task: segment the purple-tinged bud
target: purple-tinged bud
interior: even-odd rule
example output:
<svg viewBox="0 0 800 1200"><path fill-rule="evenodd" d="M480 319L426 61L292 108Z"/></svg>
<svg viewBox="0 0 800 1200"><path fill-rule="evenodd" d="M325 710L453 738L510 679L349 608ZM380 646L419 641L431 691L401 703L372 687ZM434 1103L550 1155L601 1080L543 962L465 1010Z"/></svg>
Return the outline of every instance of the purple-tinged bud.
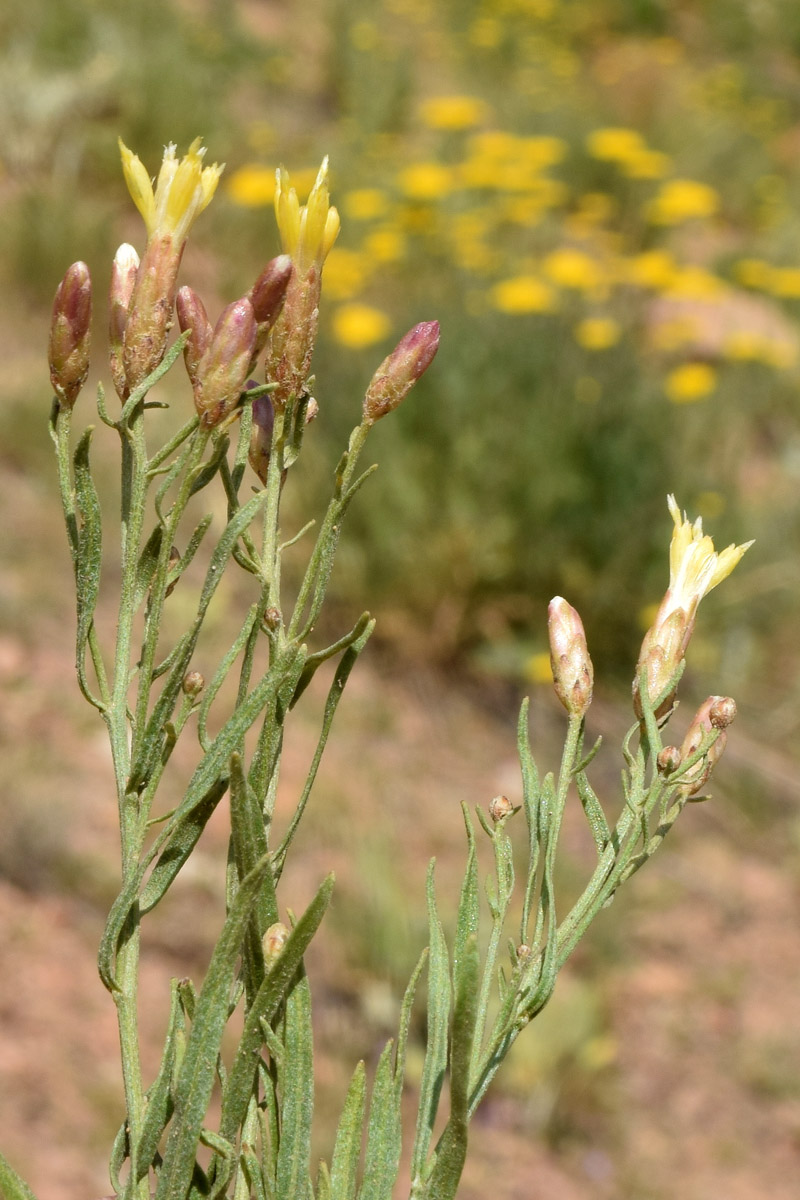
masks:
<svg viewBox="0 0 800 1200"><path fill-rule="evenodd" d="M714 725L712 714L720 702L729 698L711 696L706 699L697 711L690 725L681 747L681 754L684 761L697 753L710 734L716 732L716 739L708 748L700 759L687 770L680 780L682 788L686 795L692 795L704 786L722 755L727 741L727 732Z"/></svg>
<svg viewBox="0 0 800 1200"><path fill-rule="evenodd" d="M213 428L234 410L245 385L256 334L256 324L251 303L245 298L226 306L215 327L210 342L197 368L197 378L194 388L195 405L204 428Z"/></svg>
<svg viewBox="0 0 800 1200"><path fill-rule="evenodd" d="M88 375L90 350L91 282L89 271L85 263L77 262L69 267L57 289L54 299L49 341L49 365L51 382L62 408L71 409Z"/></svg>
<svg viewBox="0 0 800 1200"><path fill-rule="evenodd" d="M576 610L561 597L555 597L550 603L548 610L548 627L554 688L559 699L570 714L579 717L583 716L591 703L593 691L593 668L581 619Z"/></svg>
<svg viewBox="0 0 800 1200"><path fill-rule="evenodd" d="M176 310L181 333L191 330L191 334L184 348L184 358L188 375L193 387L197 385L200 362L210 345L213 335L213 330L202 301L195 291L190 286L182 286L176 295Z"/></svg>
<svg viewBox="0 0 800 1200"><path fill-rule="evenodd" d="M667 745L662 748L657 757L657 767L659 772L663 774L670 774L678 769L682 761L681 751L678 747L671 745Z"/></svg>
<svg viewBox="0 0 800 1200"><path fill-rule="evenodd" d="M252 402L253 420L249 453L249 462L261 481L265 486L269 469L274 423L274 410L269 395L260 395Z"/></svg>
<svg viewBox="0 0 800 1200"><path fill-rule="evenodd" d="M364 400L363 411L364 421L370 425L397 407L433 361L439 346L440 330L438 321L420 323L409 331L379 367L370 383Z"/></svg>
<svg viewBox="0 0 800 1200"><path fill-rule="evenodd" d="M124 242L117 250L112 263L111 280L109 296L109 338L110 368L113 382L119 398L124 401L129 393L123 359L123 346L131 299L139 266L139 257L133 246Z"/></svg>
<svg viewBox="0 0 800 1200"><path fill-rule="evenodd" d="M725 730L731 725L737 714L737 706L735 700L731 697L714 697L709 710L709 716L712 727L716 729Z"/></svg>
<svg viewBox="0 0 800 1200"><path fill-rule="evenodd" d="M509 799L503 795L498 795L489 802L489 814L493 822L497 823L502 819L508 817L513 811L513 805Z"/></svg>
<svg viewBox="0 0 800 1200"><path fill-rule="evenodd" d="M280 255L269 262L261 273L248 294L248 298L252 304L257 325L257 332L251 365L252 371L266 343L270 332L282 310L287 290L293 271L292 258L288 255Z"/></svg>

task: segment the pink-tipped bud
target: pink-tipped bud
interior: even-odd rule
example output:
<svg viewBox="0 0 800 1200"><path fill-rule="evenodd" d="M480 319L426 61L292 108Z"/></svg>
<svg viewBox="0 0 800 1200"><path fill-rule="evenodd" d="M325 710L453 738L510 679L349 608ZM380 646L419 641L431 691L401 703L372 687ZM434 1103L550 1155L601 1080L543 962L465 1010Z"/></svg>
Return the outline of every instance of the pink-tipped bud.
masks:
<svg viewBox="0 0 800 1200"><path fill-rule="evenodd" d="M556 694L571 715L582 717L591 703L593 690L593 668L581 619L576 610L561 597L555 597L550 603L548 610L548 626L552 672Z"/></svg>
<svg viewBox="0 0 800 1200"><path fill-rule="evenodd" d="M248 294L248 298L252 304L257 325L257 333L250 368L252 372L266 343L271 330L282 310L287 290L293 271L292 258L288 255L280 255L269 262L261 273Z"/></svg>
<svg viewBox="0 0 800 1200"><path fill-rule="evenodd" d="M492 798L488 806L491 819L496 823L510 815L513 811L513 804L505 795L499 795Z"/></svg>
<svg viewBox="0 0 800 1200"><path fill-rule="evenodd" d="M184 349L184 358L188 375L193 387L197 384L199 365L212 340L213 330L202 301L195 291L190 286L182 286L176 295L176 310L181 333L192 330Z"/></svg>
<svg viewBox="0 0 800 1200"><path fill-rule="evenodd" d="M715 723L721 713L727 713L733 721L735 714L735 704L730 698L711 696L706 699L697 711L688 730L681 747L681 754L684 761L698 752L704 742L713 731L717 733L716 740L710 745L701 758L686 771L680 782L687 795L692 795L704 786L722 755L727 742L727 735L723 728ZM733 705L734 711L731 716L729 705Z"/></svg>
<svg viewBox="0 0 800 1200"><path fill-rule="evenodd" d="M268 963L274 961L282 952L290 936L290 930L281 922L276 922L266 929L263 939L263 945L265 957Z"/></svg>
<svg viewBox="0 0 800 1200"><path fill-rule="evenodd" d="M272 438L274 423L274 410L269 395L260 395L252 403L253 420L249 453L249 462L263 484L266 484L271 452Z"/></svg>
<svg viewBox="0 0 800 1200"><path fill-rule="evenodd" d="M657 757L657 767L659 772L663 774L670 774L678 769L682 761L681 751L678 747L671 745L667 745L662 748Z"/></svg>
<svg viewBox="0 0 800 1200"><path fill-rule="evenodd" d="M440 327L437 321L420 323L407 333L380 366L370 382L363 404L363 415L365 423L372 424L398 406L430 365L438 349L440 337Z"/></svg>
<svg viewBox="0 0 800 1200"><path fill-rule="evenodd" d="M727 729L736 717L737 713L737 706L735 700L731 697L715 697L709 709L709 716L712 727L721 730Z"/></svg>
<svg viewBox="0 0 800 1200"><path fill-rule="evenodd" d="M227 305L215 326L210 343L197 368L197 378L194 388L195 405L204 427L213 428L234 410L245 385L256 334L256 323L250 301L246 298Z"/></svg>
<svg viewBox="0 0 800 1200"><path fill-rule="evenodd" d="M109 342L110 368L115 390L122 401L129 395L123 360L123 350L125 330L127 325L130 304L139 266L139 257L133 246L124 242L117 250L112 263L111 279L109 295Z"/></svg>
<svg viewBox="0 0 800 1200"><path fill-rule="evenodd" d="M643 714L640 690L640 675L644 669L649 702L654 708L656 717L660 718L667 714L672 706L677 688L674 680L684 658L686 649L694 627L695 618L689 616L685 610L678 608L673 610L663 619L657 619L644 638L633 683L634 712L641 721Z"/></svg>
<svg viewBox="0 0 800 1200"><path fill-rule="evenodd" d="M49 342L49 365L51 382L62 408L72 408L88 374L90 350L91 282L89 271L85 263L77 262L69 267L57 289L53 305Z"/></svg>

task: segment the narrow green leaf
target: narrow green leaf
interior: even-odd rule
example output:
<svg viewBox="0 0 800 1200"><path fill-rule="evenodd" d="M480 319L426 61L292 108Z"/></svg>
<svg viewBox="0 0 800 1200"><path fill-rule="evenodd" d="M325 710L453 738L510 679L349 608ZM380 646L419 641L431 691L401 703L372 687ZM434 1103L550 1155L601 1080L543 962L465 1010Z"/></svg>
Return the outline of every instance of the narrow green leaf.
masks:
<svg viewBox="0 0 800 1200"><path fill-rule="evenodd" d="M468 944L474 945L479 925L479 887L476 854L475 834L466 804L462 804L462 813L465 824L468 843L468 858L461 891L455 931L453 957L453 988L455 995L459 993L461 971L471 964L471 956L465 957L465 951Z"/></svg>
<svg viewBox="0 0 800 1200"><path fill-rule="evenodd" d="M256 1200L269 1200L263 1173L255 1153L249 1146L243 1146L240 1155L240 1165L250 1194L254 1194Z"/></svg>
<svg viewBox="0 0 800 1200"><path fill-rule="evenodd" d="M134 608L138 609L145 597L150 586L157 567L164 531L160 524L156 524L152 531L139 556L137 564L134 597Z"/></svg>
<svg viewBox="0 0 800 1200"><path fill-rule="evenodd" d="M228 1003L236 965L245 931L257 895L265 874L270 868L269 858L265 856L242 882L234 904L229 913L213 953L206 978L197 1000L194 1020L176 1087L175 1111L157 1187L156 1200L184 1200L193 1174L196 1150L214 1083L217 1059L228 1014Z"/></svg>
<svg viewBox="0 0 800 1200"><path fill-rule="evenodd" d="M156 1079L147 1094L147 1105L137 1153L137 1180L143 1178L153 1165L161 1136L172 1113L173 1107L171 1088L175 1060L178 1029L182 1026L182 1012L177 979L171 981L171 997L169 1019L159 1071Z"/></svg>
<svg viewBox="0 0 800 1200"><path fill-rule="evenodd" d="M392 1062L393 1044L391 1039L385 1046L376 1069L370 1106L363 1181L359 1193L359 1200L390 1200L399 1169L402 1130L399 1112L396 1105Z"/></svg>
<svg viewBox="0 0 800 1200"><path fill-rule="evenodd" d="M584 771L579 771L575 777L577 790L595 842L598 854L602 854L610 840L611 832L600 801L590 784Z"/></svg>
<svg viewBox="0 0 800 1200"><path fill-rule="evenodd" d="M301 1197L308 1189L310 1170L311 1134L314 1094L313 1057L313 1042L310 987L301 963L292 987L285 1000L285 1030L284 1045L288 1068L284 1075L284 1087L281 1106L281 1128L276 1170L276 1190L279 1197Z"/></svg>
<svg viewBox="0 0 800 1200"><path fill-rule="evenodd" d="M142 914L151 911L162 898L195 847L209 819L227 789L227 779L223 778L216 781L200 802L173 825L168 842L160 854L141 894L140 905Z"/></svg>
<svg viewBox="0 0 800 1200"><path fill-rule="evenodd" d="M324 881L316 895L291 932L280 955L271 966L256 995L247 1016L223 1097L220 1130L223 1137L233 1140L244 1119L253 1087L263 1041L261 1021L271 1022L290 986L308 946L317 930L329 903L335 879L331 873Z"/></svg>
<svg viewBox="0 0 800 1200"><path fill-rule="evenodd" d="M5 1157L0 1152L0 1195L3 1200L37 1200L30 1188L11 1166Z"/></svg>
<svg viewBox="0 0 800 1200"><path fill-rule="evenodd" d="M176 584L193 560L213 519L212 514L207 514L197 525L191 536L186 549L175 564L171 567L168 578L167 596Z"/></svg>
<svg viewBox="0 0 800 1200"><path fill-rule="evenodd" d="M331 1176L326 1162L322 1159L319 1164L317 1181L316 1200L331 1200Z"/></svg>
<svg viewBox="0 0 800 1200"><path fill-rule="evenodd" d="M268 852L267 839L262 812L254 793L247 783L240 754L236 753L231 756L230 765L231 792L230 811L232 845L238 880L245 878L256 862ZM265 877L263 886L256 899L253 916L246 937L243 955L245 971L245 983L250 1001L263 980L265 972L262 938L267 928L278 919L278 906L271 869Z"/></svg>
<svg viewBox="0 0 800 1200"><path fill-rule="evenodd" d="M424 947L405 992L401 1009L395 1059L394 1076L395 1103L399 1114L401 1102L405 1071L405 1061L412 1010L419 979L428 957L428 948Z"/></svg>
<svg viewBox="0 0 800 1200"><path fill-rule="evenodd" d="M356 1193L356 1182L361 1153L366 1099L366 1075L364 1062L360 1061L357 1065L351 1080L337 1130L328 1186L329 1200L352 1200Z"/></svg>
<svg viewBox="0 0 800 1200"><path fill-rule="evenodd" d="M449 956L443 930L436 906L434 879L435 860L432 860L428 871L427 892L429 923L429 948L427 1045L419 1096L417 1125L412 1156L412 1185L422 1177L429 1149L447 1064L451 994Z"/></svg>
<svg viewBox="0 0 800 1200"><path fill-rule="evenodd" d="M211 457L205 462L200 464L195 471L191 485L190 496L194 495L205 488L213 479L219 470L221 463L225 458L229 443L228 437L223 437L215 444Z"/></svg>
<svg viewBox="0 0 800 1200"><path fill-rule="evenodd" d="M320 665L341 651L347 649L362 637L370 623L374 626L369 613L365 612L361 616L352 629L344 636L324 649L313 654L308 657L297 685L290 707L294 706L308 686Z"/></svg>
<svg viewBox="0 0 800 1200"><path fill-rule="evenodd" d="M531 750L528 724L529 716L529 699L527 696L522 703L519 716L517 734L517 747L521 770L523 787L523 805L528 833L529 849L529 858L526 884L523 903L520 940L527 943L531 908L535 891L540 849L539 836L540 829L538 811L542 802L538 774Z"/></svg>
<svg viewBox="0 0 800 1200"><path fill-rule="evenodd" d="M86 429L74 452L74 480L76 503L81 519L77 534L76 559L77 630L76 641L76 664L80 688L85 697L97 707L97 702L91 693L86 679L85 666L86 649L99 593L102 558L102 530L99 500L90 470L89 453L93 429L91 426Z"/></svg>

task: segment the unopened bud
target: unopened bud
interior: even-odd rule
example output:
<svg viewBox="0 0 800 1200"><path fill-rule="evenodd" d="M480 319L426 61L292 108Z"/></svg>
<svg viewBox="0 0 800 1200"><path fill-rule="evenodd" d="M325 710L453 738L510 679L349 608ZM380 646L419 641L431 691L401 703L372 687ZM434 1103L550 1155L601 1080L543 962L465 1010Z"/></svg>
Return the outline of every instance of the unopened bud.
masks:
<svg viewBox="0 0 800 1200"><path fill-rule="evenodd" d="M576 610L561 597L555 597L550 603L548 610L548 626L552 671L555 691L564 706L571 715L582 717L591 703L593 691L593 667L588 651L585 634L581 619Z"/></svg>
<svg viewBox="0 0 800 1200"><path fill-rule="evenodd" d="M668 774L677 770L682 762L682 756L679 748L673 745L663 746L657 757L657 767L659 772L663 774Z"/></svg>
<svg viewBox="0 0 800 1200"><path fill-rule="evenodd" d="M257 332L253 354L252 370L256 360L265 346L269 332L280 314L293 270L291 255L284 254L270 260L247 295L252 305L257 326Z"/></svg>
<svg viewBox="0 0 800 1200"><path fill-rule="evenodd" d="M215 327L210 342L197 367L197 379L194 385L195 405L204 428L213 428L235 408L245 385L256 334L256 325L250 301L245 298L226 306Z"/></svg>
<svg viewBox="0 0 800 1200"><path fill-rule="evenodd" d="M530 946L524 943L520 943L516 948L516 956L519 962L523 962L529 959L531 954L531 950Z"/></svg>
<svg viewBox="0 0 800 1200"><path fill-rule="evenodd" d="M279 628L281 623L281 612L277 607L271 606L264 611L263 622L267 629L273 632Z"/></svg>
<svg viewBox="0 0 800 1200"><path fill-rule="evenodd" d="M737 708L735 700L731 697L714 697L709 710L709 716L712 727L721 730L727 729L731 725L737 714Z"/></svg>
<svg viewBox="0 0 800 1200"><path fill-rule="evenodd" d="M364 421L370 425L398 406L433 361L439 346L440 330L438 321L420 323L408 332L379 367L368 387L363 406Z"/></svg>
<svg viewBox="0 0 800 1200"><path fill-rule="evenodd" d="M694 618L681 608L672 610L664 619L657 618L645 637L641 649L633 685L634 710L641 721L643 714L640 691L640 676L644 669L649 703L655 707L655 714L658 719L668 713L674 701L677 685L670 686L684 658L686 648L694 626Z"/></svg>
<svg viewBox="0 0 800 1200"><path fill-rule="evenodd" d="M109 299L109 336L110 368L113 382L119 398L123 400L129 395L123 359L123 346L131 299L139 266L139 257L133 246L124 242L116 252L112 265Z"/></svg>
<svg viewBox="0 0 800 1200"><path fill-rule="evenodd" d="M182 286L176 295L176 311L181 332L192 331L184 349L184 358L188 375L193 387L197 384L199 365L212 340L213 330L202 301L195 291L190 286Z"/></svg>
<svg viewBox="0 0 800 1200"><path fill-rule="evenodd" d="M513 812L513 806L510 800L504 795L497 795L489 803L489 813L492 821L496 823Z"/></svg>
<svg viewBox="0 0 800 1200"><path fill-rule="evenodd" d="M62 408L72 408L88 374L90 349L91 281L88 268L84 262L76 262L69 267L57 289L53 305L49 342L49 365L51 382Z"/></svg>
<svg viewBox="0 0 800 1200"><path fill-rule="evenodd" d="M197 671L190 671L184 677L182 684L182 690L188 696L193 698L200 694L205 686L205 680L202 674Z"/></svg>
<svg viewBox="0 0 800 1200"><path fill-rule="evenodd" d="M268 962L275 960L280 954L285 946L290 934L289 929L281 922L276 922L269 927L264 934L263 943L264 953Z"/></svg>
<svg viewBox="0 0 800 1200"><path fill-rule="evenodd" d="M266 484L270 461L274 423L274 410L269 395L260 395L252 403L253 419L249 452L249 462L263 484Z"/></svg>
<svg viewBox="0 0 800 1200"><path fill-rule="evenodd" d="M312 395L307 402L305 418L305 423L309 424L319 416L319 405L316 399Z"/></svg>
<svg viewBox="0 0 800 1200"><path fill-rule="evenodd" d="M703 702L694 717L682 744L681 753L684 761L696 754L712 732L717 732L717 738L708 748L703 755L681 778L681 785L688 795L695 793L706 783L718 761L722 756L727 740L727 734L713 724L711 713L719 701L727 698L712 696Z"/></svg>

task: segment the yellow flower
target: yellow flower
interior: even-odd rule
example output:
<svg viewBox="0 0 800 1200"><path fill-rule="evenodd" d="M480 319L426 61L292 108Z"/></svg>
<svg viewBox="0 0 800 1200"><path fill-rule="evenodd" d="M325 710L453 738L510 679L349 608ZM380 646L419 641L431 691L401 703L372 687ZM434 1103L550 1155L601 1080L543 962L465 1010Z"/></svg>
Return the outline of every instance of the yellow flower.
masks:
<svg viewBox="0 0 800 1200"><path fill-rule="evenodd" d="M339 215L335 207L330 206L327 182L328 176L328 159L326 155L320 168L306 204L301 207L295 188L291 186L288 173L282 166L276 174L275 211L284 252L290 254L301 277L314 265L321 268L337 237L340 229Z"/></svg>
<svg viewBox="0 0 800 1200"><path fill-rule="evenodd" d="M409 199L421 201L435 201L449 194L452 186L452 177L450 169L438 162L421 162L408 167L399 174L398 181L400 188Z"/></svg>
<svg viewBox="0 0 800 1200"><path fill-rule="evenodd" d="M119 139L123 170L129 192L144 220L148 236L170 236L180 242L185 239L194 220L211 201L224 166L215 164L204 168L202 162L206 151L198 137L191 145L186 155L178 163L175 144L168 145L165 149L155 189L140 159Z"/></svg>
<svg viewBox="0 0 800 1200"><path fill-rule="evenodd" d="M561 247L550 253L543 262L543 269L553 282L562 287L578 290L593 290L604 282L603 273L596 259L573 247Z"/></svg>
<svg viewBox="0 0 800 1200"><path fill-rule="evenodd" d="M448 131L459 131L474 127L488 116L488 106L481 99L466 95L432 97L421 106L420 114L422 122L430 128Z"/></svg>
<svg viewBox="0 0 800 1200"><path fill-rule="evenodd" d="M654 199L648 206L646 212L650 220L656 224L673 225L692 219L706 218L715 214L719 206L719 195L711 186L698 181L685 179L673 179L663 185Z"/></svg>
<svg viewBox="0 0 800 1200"><path fill-rule="evenodd" d="M746 329L740 329L731 332L725 336L722 346L723 354L729 359L737 361L757 361L763 357L765 346L765 340L762 335Z"/></svg>
<svg viewBox="0 0 800 1200"><path fill-rule="evenodd" d="M551 663L551 657L549 651L542 651L530 655L524 663L523 672L526 679L532 682L546 684L550 684L554 681Z"/></svg>
<svg viewBox="0 0 800 1200"><path fill-rule="evenodd" d="M686 265L676 270L674 277L669 287L665 290L670 297L677 299L688 299L701 300L712 299L719 296L725 289L721 280L710 272L698 266L692 265Z"/></svg>
<svg viewBox="0 0 800 1200"><path fill-rule="evenodd" d="M771 286L773 275L773 267L763 260L751 258L737 260L733 267L733 273L736 280L745 287L757 289L767 289Z"/></svg>
<svg viewBox="0 0 800 1200"><path fill-rule="evenodd" d="M617 321L609 317L588 317L581 321L574 329L574 335L578 343L585 349L591 351L603 351L617 344L621 335L621 329Z"/></svg>
<svg viewBox="0 0 800 1200"><path fill-rule="evenodd" d="M511 314L544 313L553 311L557 306L556 293L546 282L533 275L520 275L500 281L490 291L490 303L500 311Z"/></svg>
<svg viewBox="0 0 800 1200"><path fill-rule="evenodd" d="M246 207L255 207L273 204L276 186L275 175L273 169L254 164L241 167L229 178L226 189L234 203Z"/></svg>
<svg viewBox="0 0 800 1200"><path fill-rule="evenodd" d="M325 290L328 297L333 300L347 300L352 298L362 290L368 278L370 264L364 255L352 250L341 248L334 248L326 262L325 271Z"/></svg>
<svg viewBox="0 0 800 1200"><path fill-rule="evenodd" d="M781 298L792 299L800 298L800 268L787 267L785 268L774 268L771 272L768 288L775 295Z"/></svg>
<svg viewBox="0 0 800 1200"><path fill-rule="evenodd" d="M732 544L720 553L715 553L712 537L703 534L702 518L698 517L692 524L684 511L683 518L673 495L669 495L668 505L674 524L670 548L670 579L669 590L659 611L660 619L665 620L675 609L681 609L692 618L701 599L727 577L733 570L753 541L737 546Z"/></svg>
<svg viewBox="0 0 800 1200"><path fill-rule="evenodd" d="M671 168L671 161L668 155L658 151L643 147L640 152L622 161L620 165L623 172L628 178L647 180L663 178Z"/></svg>
<svg viewBox="0 0 800 1200"><path fill-rule="evenodd" d="M401 231L388 226L374 229L364 240L363 247L366 254L377 261L382 263L402 260L406 252L406 241Z"/></svg>
<svg viewBox="0 0 800 1200"><path fill-rule="evenodd" d="M352 303L343 305L333 314L333 331L335 339L341 344L351 349L361 349L382 341L390 330L391 324L387 315L379 309L363 304Z"/></svg>
<svg viewBox="0 0 800 1200"><path fill-rule="evenodd" d="M717 378L716 373L712 367L705 363L699 362L682 364L669 373L665 382L665 386L668 397L675 403L691 403L704 398L714 390Z"/></svg>
<svg viewBox="0 0 800 1200"><path fill-rule="evenodd" d="M637 158L646 150L646 146L640 134L635 129L616 127L595 129L586 139L587 150L591 156L601 161L622 162Z"/></svg>
<svg viewBox="0 0 800 1200"><path fill-rule="evenodd" d="M665 290L671 286L676 276L678 270L676 262L669 252L662 250L653 250L644 252L629 260L627 266L629 279L635 285L656 290Z"/></svg>

